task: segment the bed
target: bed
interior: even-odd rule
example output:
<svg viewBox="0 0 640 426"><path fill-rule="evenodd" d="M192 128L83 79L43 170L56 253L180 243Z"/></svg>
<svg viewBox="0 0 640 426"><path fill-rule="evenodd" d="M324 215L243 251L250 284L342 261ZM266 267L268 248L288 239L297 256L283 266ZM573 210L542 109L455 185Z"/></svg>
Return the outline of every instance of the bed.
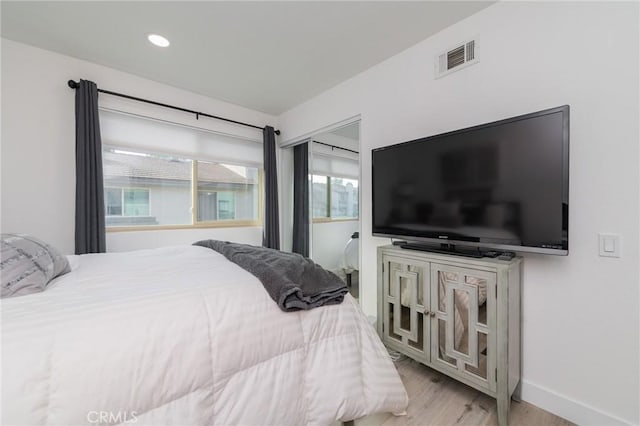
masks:
<svg viewBox="0 0 640 426"><path fill-rule="evenodd" d="M254 276L210 249L194 246L178 246L149 250L70 257L72 271L54 280L44 292L2 300L2 424L115 424L119 423L201 425L325 425L382 412L403 415L409 400L393 363L354 299L347 294L342 304L295 312L282 312Z"/></svg>

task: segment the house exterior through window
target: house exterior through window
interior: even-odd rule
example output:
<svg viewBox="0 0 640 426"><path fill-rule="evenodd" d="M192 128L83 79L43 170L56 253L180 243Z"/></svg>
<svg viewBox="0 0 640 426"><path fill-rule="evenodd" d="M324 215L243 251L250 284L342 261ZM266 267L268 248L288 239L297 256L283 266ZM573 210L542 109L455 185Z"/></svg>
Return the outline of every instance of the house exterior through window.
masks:
<svg viewBox="0 0 640 426"><path fill-rule="evenodd" d="M342 220L358 219L359 215L358 196L359 187L357 179L320 175L315 174L310 176L312 184L312 216L315 221Z"/></svg>
<svg viewBox="0 0 640 426"><path fill-rule="evenodd" d="M105 194L105 216L107 228L127 227L190 226L227 223L231 226L246 224L259 224L260 214L260 168L204 161L167 155L120 148L103 145L103 166Z"/></svg>

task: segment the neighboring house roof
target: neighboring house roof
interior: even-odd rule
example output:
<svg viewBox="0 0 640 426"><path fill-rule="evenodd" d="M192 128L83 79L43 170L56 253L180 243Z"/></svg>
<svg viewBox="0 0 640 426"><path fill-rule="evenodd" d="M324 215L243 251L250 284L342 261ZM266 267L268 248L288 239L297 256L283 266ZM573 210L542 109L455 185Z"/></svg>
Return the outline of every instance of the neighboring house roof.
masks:
<svg viewBox="0 0 640 426"><path fill-rule="evenodd" d="M179 181L191 181L191 161L174 160L168 161L160 158L116 153L103 151L103 173L106 178L115 177L123 177ZM257 184L257 178L247 178L222 165L214 163L198 163L198 178L199 182L239 184Z"/></svg>

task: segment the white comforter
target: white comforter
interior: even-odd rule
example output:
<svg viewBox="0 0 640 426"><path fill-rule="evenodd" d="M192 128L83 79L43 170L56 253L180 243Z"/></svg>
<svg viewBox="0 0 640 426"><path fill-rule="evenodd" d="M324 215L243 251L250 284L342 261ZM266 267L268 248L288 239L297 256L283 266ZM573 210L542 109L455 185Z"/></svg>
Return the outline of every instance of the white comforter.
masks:
<svg viewBox="0 0 640 426"><path fill-rule="evenodd" d="M328 424L336 420L348 420L379 412L403 413L408 403L406 392L394 367L372 326L368 323L353 298L347 296L344 303L303 312L283 313L270 298L257 279L209 248L186 246L122 253L80 256L78 268L55 281L44 293L2 300L2 425L87 424L114 424L283 425Z"/></svg>

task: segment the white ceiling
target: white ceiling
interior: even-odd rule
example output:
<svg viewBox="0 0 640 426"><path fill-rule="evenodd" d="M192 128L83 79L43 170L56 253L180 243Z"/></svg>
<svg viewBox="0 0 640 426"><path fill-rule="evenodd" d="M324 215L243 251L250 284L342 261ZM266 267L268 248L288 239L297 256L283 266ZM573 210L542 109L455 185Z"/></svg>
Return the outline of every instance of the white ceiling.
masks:
<svg viewBox="0 0 640 426"><path fill-rule="evenodd" d="M277 2L166 2L144 1L109 2L60 2L2 1L2 36L14 40L104 65L177 87L275 115L293 107L491 4L486 1L353 2L323 2L301 1ZM150 45L146 39L147 33L157 33L169 38L171 47L164 49Z"/></svg>

